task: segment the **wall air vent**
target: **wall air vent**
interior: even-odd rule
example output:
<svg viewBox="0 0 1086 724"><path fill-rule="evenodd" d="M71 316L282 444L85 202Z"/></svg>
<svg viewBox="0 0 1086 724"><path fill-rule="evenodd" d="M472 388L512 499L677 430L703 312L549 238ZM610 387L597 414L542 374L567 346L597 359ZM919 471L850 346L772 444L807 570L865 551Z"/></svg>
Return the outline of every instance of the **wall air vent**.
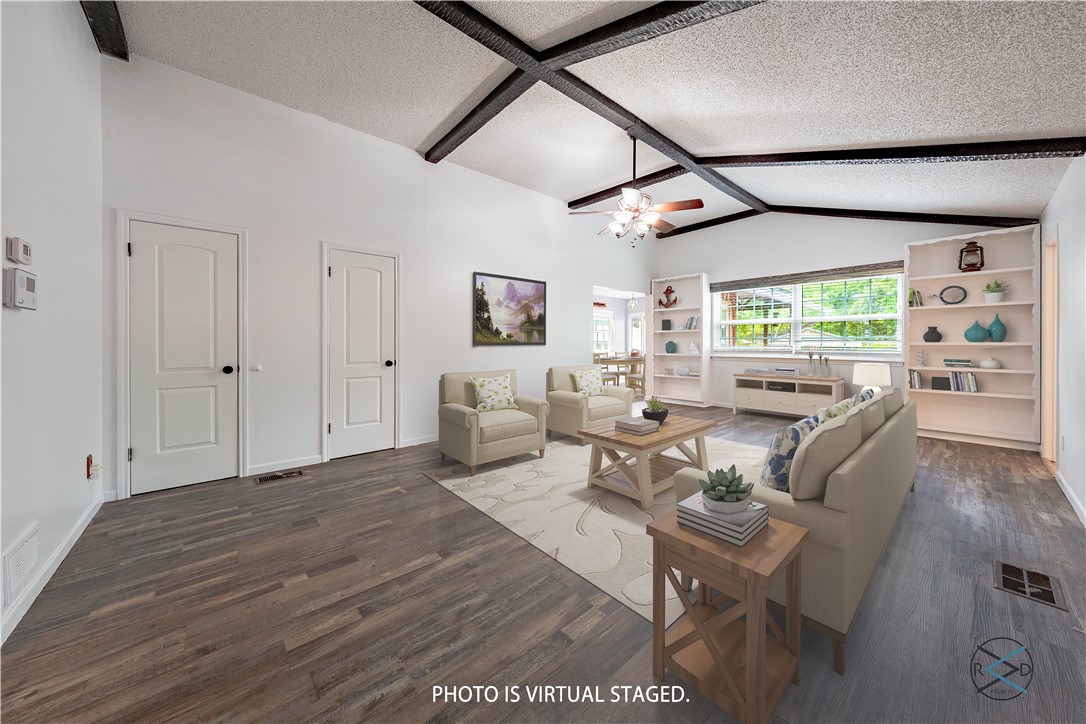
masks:
<svg viewBox="0 0 1086 724"><path fill-rule="evenodd" d="M27 533L9 548L3 556L3 604L6 606L11 604L38 565L40 544L39 523L35 522Z"/></svg>

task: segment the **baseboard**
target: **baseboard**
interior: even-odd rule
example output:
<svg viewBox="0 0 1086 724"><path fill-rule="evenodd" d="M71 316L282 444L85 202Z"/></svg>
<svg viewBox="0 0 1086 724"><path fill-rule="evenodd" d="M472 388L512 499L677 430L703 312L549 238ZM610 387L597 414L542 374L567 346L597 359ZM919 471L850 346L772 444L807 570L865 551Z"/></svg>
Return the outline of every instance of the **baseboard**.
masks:
<svg viewBox="0 0 1086 724"><path fill-rule="evenodd" d="M399 447L402 448L409 447L436 442L438 441L438 435L435 434L405 439L400 439Z"/></svg>
<svg viewBox="0 0 1086 724"><path fill-rule="evenodd" d="M320 455L313 455L299 458L248 466L246 475L249 476L278 471L290 468L302 467L321 463L322 459Z"/></svg>
<svg viewBox="0 0 1086 724"><path fill-rule="evenodd" d="M1086 510L1083 503L1077 496L1063 476L1061 472L1057 471L1055 476L1058 483L1083 525L1086 526Z"/></svg>
<svg viewBox="0 0 1086 724"><path fill-rule="evenodd" d="M31 606L89 524L105 500L100 493L90 504L57 549L53 552L4 613L0 622L0 643L5 641Z"/></svg>

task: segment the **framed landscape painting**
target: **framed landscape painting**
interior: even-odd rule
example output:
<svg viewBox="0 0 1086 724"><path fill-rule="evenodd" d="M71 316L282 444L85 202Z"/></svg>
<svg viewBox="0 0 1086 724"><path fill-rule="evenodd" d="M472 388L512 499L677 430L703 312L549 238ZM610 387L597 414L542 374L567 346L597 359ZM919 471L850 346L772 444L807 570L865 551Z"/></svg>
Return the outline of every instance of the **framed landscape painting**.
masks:
<svg viewBox="0 0 1086 724"><path fill-rule="evenodd" d="M518 345L546 343L546 282L499 275L476 272L473 274L474 308L473 345Z"/></svg>

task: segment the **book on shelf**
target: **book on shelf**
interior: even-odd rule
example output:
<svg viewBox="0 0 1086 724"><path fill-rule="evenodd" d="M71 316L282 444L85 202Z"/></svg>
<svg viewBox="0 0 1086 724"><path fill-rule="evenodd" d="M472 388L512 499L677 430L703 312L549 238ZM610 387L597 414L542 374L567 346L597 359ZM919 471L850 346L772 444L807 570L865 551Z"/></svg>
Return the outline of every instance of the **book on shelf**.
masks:
<svg viewBox="0 0 1086 724"><path fill-rule="evenodd" d="M644 418L630 417L614 421L614 426L617 431L627 432L637 434L646 434L656 431L659 427L659 422L654 420L649 420Z"/></svg>
<svg viewBox="0 0 1086 724"><path fill-rule="evenodd" d="M978 392L975 374L968 372L950 372L949 375L951 391L960 392Z"/></svg>
<svg viewBox="0 0 1086 724"><path fill-rule="evenodd" d="M975 366L970 359L943 358L944 367L956 367L975 368Z"/></svg>
<svg viewBox="0 0 1086 724"><path fill-rule="evenodd" d="M910 389L922 389L922 382L921 373L916 370L910 370L909 375L909 385Z"/></svg>

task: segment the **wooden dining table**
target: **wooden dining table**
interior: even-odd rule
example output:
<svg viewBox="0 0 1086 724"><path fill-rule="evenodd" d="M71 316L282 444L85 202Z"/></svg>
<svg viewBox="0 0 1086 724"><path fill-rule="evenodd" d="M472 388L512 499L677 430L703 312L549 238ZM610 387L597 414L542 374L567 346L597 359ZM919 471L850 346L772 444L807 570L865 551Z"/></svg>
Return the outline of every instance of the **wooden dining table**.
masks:
<svg viewBox="0 0 1086 724"><path fill-rule="evenodd" d="M599 364L603 366L605 370L611 371L618 375L618 384L622 385L624 382L623 378L628 374L636 371L636 367L644 364L645 360L644 356L616 356L612 357L600 357Z"/></svg>

